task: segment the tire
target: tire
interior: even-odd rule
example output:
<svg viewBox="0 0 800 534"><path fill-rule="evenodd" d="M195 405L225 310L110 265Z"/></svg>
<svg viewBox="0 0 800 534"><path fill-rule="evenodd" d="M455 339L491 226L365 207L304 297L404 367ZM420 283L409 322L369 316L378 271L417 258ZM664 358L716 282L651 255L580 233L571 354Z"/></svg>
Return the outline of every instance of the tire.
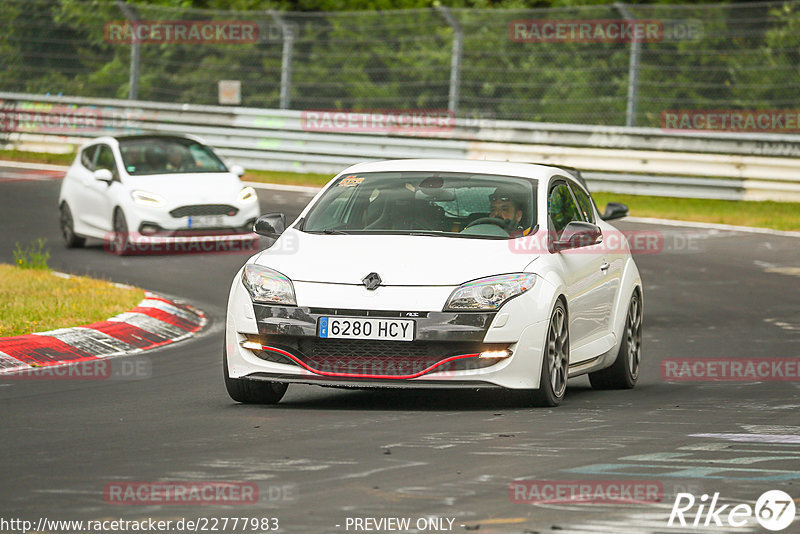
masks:
<svg viewBox="0 0 800 534"><path fill-rule="evenodd" d="M59 218L61 232L65 247L68 249L83 247L86 241L86 239L76 235L74 231L74 222L69 205L65 202L60 206L60 220Z"/></svg>
<svg viewBox="0 0 800 534"><path fill-rule="evenodd" d="M642 301L639 293L636 289L631 298L626 317L625 328L621 345L614 363L609 367L589 374L589 379L593 388L602 390L613 389L630 389L634 387L638 379L641 360L642 332Z"/></svg>
<svg viewBox="0 0 800 534"><path fill-rule="evenodd" d="M127 224L123 213L120 209L116 209L114 213L113 222L113 234L110 246L110 250L119 256L124 256L130 254L132 248L129 239L129 234Z"/></svg>
<svg viewBox="0 0 800 534"><path fill-rule="evenodd" d="M540 388L532 391L530 395L530 402L533 406L548 407L554 407L559 405L563 399L566 389L566 383L568 378L569 356L569 331L566 311L563 303L559 299L554 307L548 327L544 350L540 379Z"/></svg>
<svg viewBox="0 0 800 534"><path fill-rule="evenodd" d="M223 348L223 373L226 390L231 398L235 401L247 404L277 404L285 394L289 385L285 383L240 379L232 378L229 375L227 357L224 346Z"/></svg>

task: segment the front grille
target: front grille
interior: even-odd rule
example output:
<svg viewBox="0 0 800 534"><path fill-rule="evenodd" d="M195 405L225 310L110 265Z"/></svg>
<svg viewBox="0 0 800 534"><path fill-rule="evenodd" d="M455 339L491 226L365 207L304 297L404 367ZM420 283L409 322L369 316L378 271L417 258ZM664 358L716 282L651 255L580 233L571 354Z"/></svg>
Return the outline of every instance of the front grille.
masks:
<svg viewBox="0 0 800 534"><path fill-rule="evenodd" d="M306 355L310 357L412 357L424 357L442 355L443 352L455 353L462 349L466 352L475 347L475 343L441 343L368 340L328 339L303 338L299 339L299 349Z"/></svg>
<svg viewBox="0 0 800 534"><path fill-rule="evenodd" d="M410 342L367 340L323 339L309 337L265 336L259 340L263 345L277 347L289 352L311 370L323 374L329 373L365 376L401 376L418 375L435 366L435 372L485 368L498 362L492 359L462 358L439 364L450 357L479 353L483 351L504 348L508 345L491 345L473 342ZM262 359L288 364L286 356L276 357L272 351L258 351L257 355Z"/></svg>
<svg viewBox="0 0 800 534"><path fill-rule="evenodd" d="M190 216L221 215L232 216L237 214L239 210L235 206L220 204L206 204L204 205L194 205L178 207L169 212L172 217L177 218Z"/></svg>

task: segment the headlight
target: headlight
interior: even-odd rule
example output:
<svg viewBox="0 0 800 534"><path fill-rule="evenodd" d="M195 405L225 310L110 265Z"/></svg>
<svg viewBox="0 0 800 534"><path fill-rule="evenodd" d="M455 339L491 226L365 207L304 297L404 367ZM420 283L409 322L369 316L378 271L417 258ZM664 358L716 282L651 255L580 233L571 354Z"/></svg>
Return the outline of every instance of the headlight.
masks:
<svg viewBox="0 0 800 534"><path fill-rule="evenodd" d="M144 191L131 191L131 197L136 203L152 207L157 207L165 205L166 201L160 196L156 194Z"/></svg>
<svg viewBox="0 0 800 534"><path fill-rule="evenodd" d="M257 195L255 190L252 186L247 186L242 189L238 195L238 201L244 203L248 203L257 200Z"/></svg>
<svg viewBox="0 0 800 534"><path fill-rule="evenodd" d="M289 278L278 272L271 269L253 264L249 264L245 266L242 277L242 282L249 293L254 302L273 304L297 305L293 286Z"/></svg>
<svg viewBox="0 0 800 534"><path fill-rule="evenodd" d="M484 310L496 310L506 301L529 290L535 283L536 275L529 273L512 274L500 275L467 282L463 284L453 291L445 306L444 311Z"/></svg>

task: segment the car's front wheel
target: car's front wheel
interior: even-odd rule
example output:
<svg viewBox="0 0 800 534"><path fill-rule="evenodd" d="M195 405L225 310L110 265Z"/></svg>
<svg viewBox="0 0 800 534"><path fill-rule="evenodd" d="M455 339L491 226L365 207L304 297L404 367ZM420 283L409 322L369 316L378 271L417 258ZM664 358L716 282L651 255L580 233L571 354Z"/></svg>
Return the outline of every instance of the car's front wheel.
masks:
<svg viewBox="0 0 800 534"><path fill-rule="evenodd" d="M66 202L63 202L60 208L60 228L65 247L69 249L82 247L85 243L86 239L76 235L74 231L74 223L70 208Z"/></svg>
<svg viewBox="0 0 800 534"><path fill-rule="evenodd" d="M116 255L123 256L130 254L131 248L128 229L124 214L120 209L116 209L114 213L113 222L113 234L111 242L111 249Z"/></svg>
<svg viewBox="0 0 800 534"><path fill-rule="evenodd" d="M548 327L542 363L539 389L533 391L530 400L533 406L554 407L560 404L564 396L568 377L569 357L569 331L566 310L563 303L559 300L554 307Z"/></svg>
<svg viewBox="0 0 800 534"><path fill-rule="evenodd" d="M226 389L230 397L235 401L248 404L275 404L279 402L285 394L289 384L276 382L260 381L231 378L229 375L227 357L223 347L223 372Z"/></svg>
<svg viewBox="0 0 800 534"><path fill-rule="evenodd" d="M634 291L630 301L621 345L614 363L609 367L589 374L590 383L594 389L630 389L634 387L638 379L641 360L642 334L642 302L638 291Z"/></svg>

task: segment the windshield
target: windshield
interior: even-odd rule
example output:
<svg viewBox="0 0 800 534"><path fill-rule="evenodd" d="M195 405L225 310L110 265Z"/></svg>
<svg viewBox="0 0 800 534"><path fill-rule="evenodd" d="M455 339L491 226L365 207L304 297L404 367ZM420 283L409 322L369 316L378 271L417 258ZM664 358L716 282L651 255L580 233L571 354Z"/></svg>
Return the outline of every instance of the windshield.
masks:
<svg viewBox="0 0 800 534"><path fill-rule="evenodd" d="M119 139L119 145L124 167L130 175L142 175L183 173L226 172L227 168L210 148L192 140L183 138L157 137Z"/></svg>
<svg viewBox="0 0 800 534"><path fill-rule="evenodd" d="M438 235L456 237L510 238L526 235L531 232L536 220L534 193L536 189L536 180L482 174L411 172L354 173L340 177L311 208L300 227L303 231L321 233L378 233Z"/></svg>

